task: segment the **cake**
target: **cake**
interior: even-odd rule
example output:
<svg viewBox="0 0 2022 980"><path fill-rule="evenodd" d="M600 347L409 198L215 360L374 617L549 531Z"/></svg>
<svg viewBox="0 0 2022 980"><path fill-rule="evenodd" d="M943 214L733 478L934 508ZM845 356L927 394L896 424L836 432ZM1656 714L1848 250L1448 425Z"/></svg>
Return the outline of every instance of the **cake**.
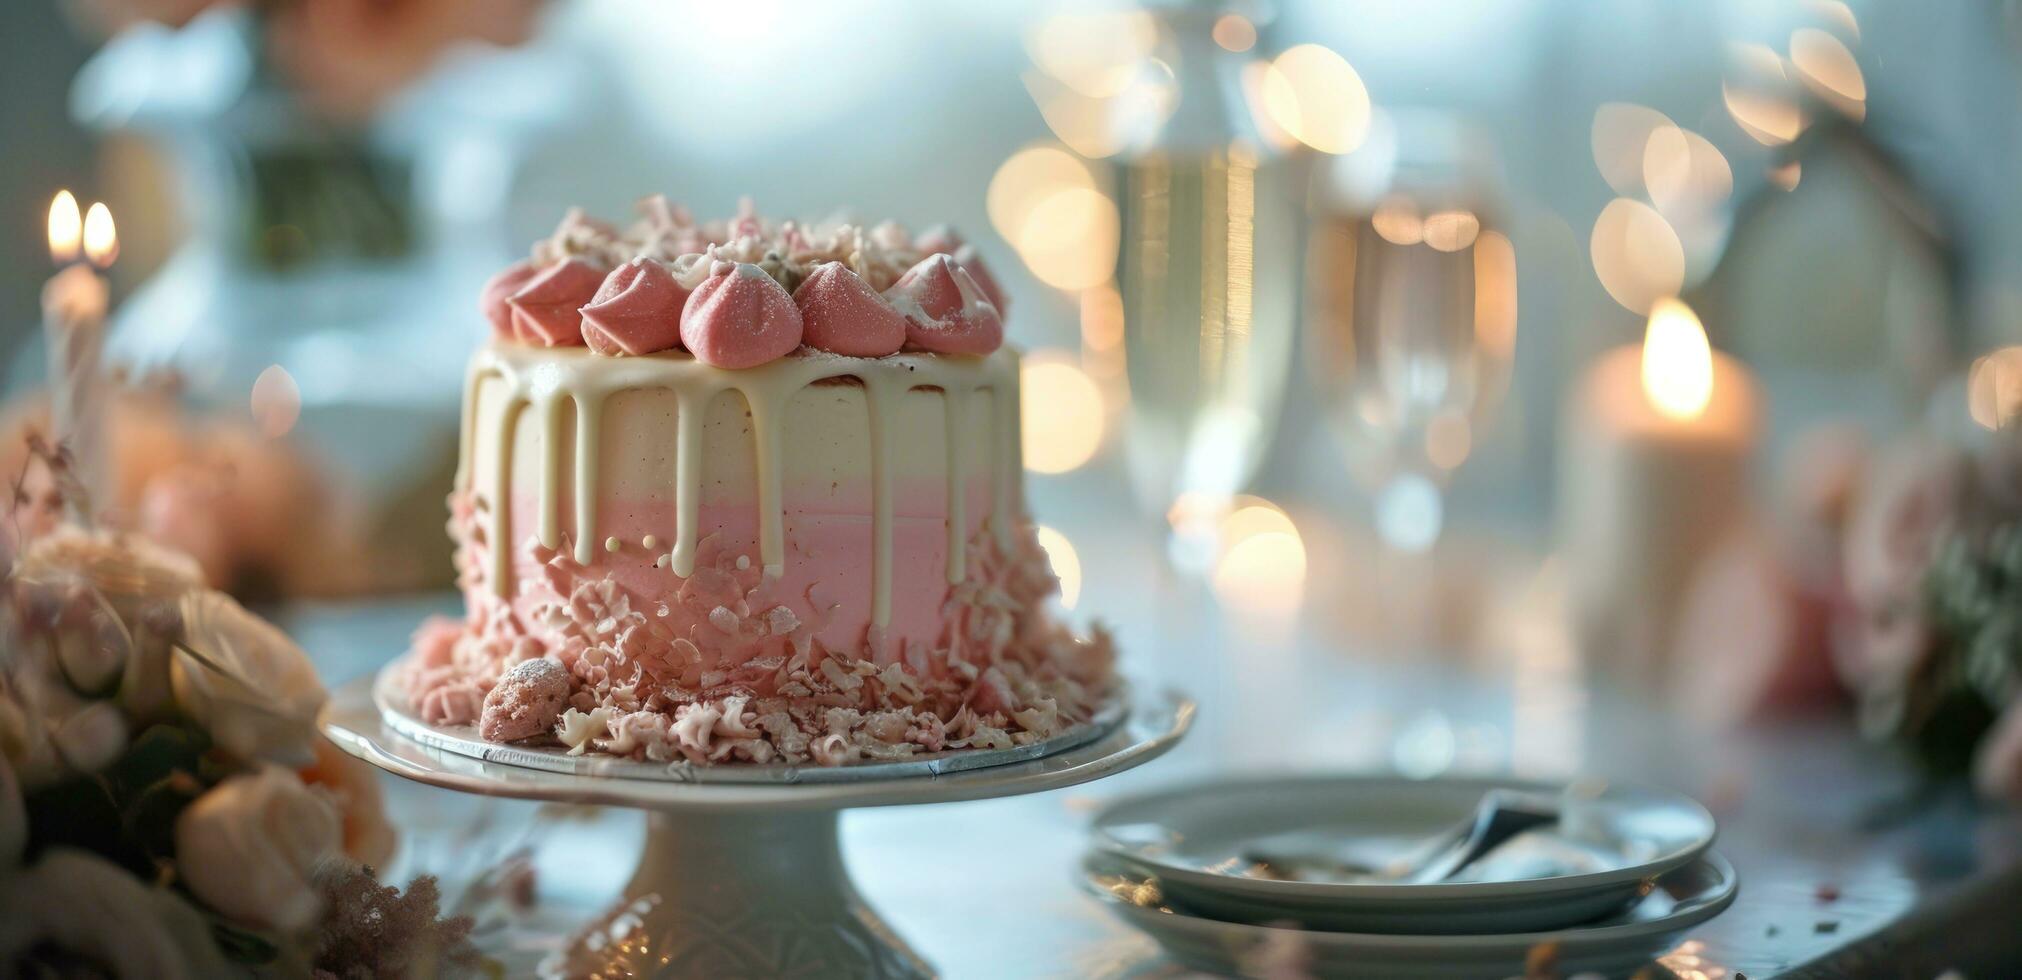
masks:
<svg viewBox="0 0 2022 980"><path fill-rule="evenodd" d="M466 616L422 625L401 675L412 709L431 725L471 725L488 741L525 741L662 762L838 764L1035 743L1087 720L1112 691L1112 648L1101 631L1078 636L1045 611L1056 585L1023 504L1017 353L1002 344L1004 299L973 248L945 229L915 237L896 224L770 222L746 205L728 221L702 222L656 196L624 230L570 212L552 235L486 285L479 303L493 331L469 362L450 522Z"/></svg>

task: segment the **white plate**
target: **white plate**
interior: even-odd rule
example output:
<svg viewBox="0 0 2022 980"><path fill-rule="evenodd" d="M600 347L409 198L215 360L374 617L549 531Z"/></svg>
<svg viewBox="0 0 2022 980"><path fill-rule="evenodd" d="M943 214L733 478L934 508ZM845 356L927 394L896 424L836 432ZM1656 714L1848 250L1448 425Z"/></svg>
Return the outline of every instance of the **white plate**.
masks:
<svg viewBox="0 0 2022 980"><path fill-rule="evenodd" d="M1110 855L1094 851L1085 858L1080 878L1083 890L1132 927L1149 934L1175 961L1195 969L1242 976L1299 974L1315 977L1476 978L1524 975L1532 957L1550 957L1559 976L1592 971L1611 977L1630 975L1677 947L1694 927L1726 910L1738 892L1738 877L1726 860L1711 852L1659 879L1653 891L1630 909L1589 925L1555 931L1481 935L1390 935L1302 930L1227 922L1195 915L1162 894L1156 881Z"/></svg>
<svg viewBox="0 0 2022 980"><path fill-rule="evenodd" d="M1384 881L1292 881L1253 876L1249 855L1259 842L1294 835L1339 842L1390 841L1395 849L1432 836L1469 816L1484 793L1496 787L1555 796L1563 786L1506 779L1412 780L1394 777L1286 776L1218 780L1120 800L1103 811L1094 822L1093 846L1157 878L1166 894L1219 919L1252 923L1294 921L1319 929L1381 933L1457 934L1522 932L1570 926L1616 912L1647 892L1653 879L1703 854L1713 841L1716 823L1702 806L1679 794L1618 784L1594 784L1577 817L1579 838L1608 842L1615 859L1595 871L1516 879L1415 885Z"/></svg>

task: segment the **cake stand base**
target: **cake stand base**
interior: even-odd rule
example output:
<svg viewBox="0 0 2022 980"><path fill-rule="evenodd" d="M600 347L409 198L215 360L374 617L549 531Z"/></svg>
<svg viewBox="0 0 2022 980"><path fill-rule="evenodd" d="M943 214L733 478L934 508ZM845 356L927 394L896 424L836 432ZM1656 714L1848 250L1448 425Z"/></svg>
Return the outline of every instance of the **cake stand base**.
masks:
<svg viewBox="0 0 2022 980"><path fill-rule="evenodd" d="M859 896L845 871L838 840L838 811L781 813L770 816L659 812L649 815L646 845L639 866L621 901L578 934L569 948L543 964L543 974L561 977L930 977L933 972Z"/></svg>
<svg viewBox="0 0 2022 980"><path fill-rule="evenodd" d="M1195 703L1176 692L1125 692L1120 719L1099 736L1035 758L1014 752L1000 765L973 765L987 754L978 750L956 771L905 768L886 778L836 779L833 770L750 767L732 781L719 781L684 767L670 767L657 777L560 772L460 752L407 734L413 727L394 706L375 703L371 678L337 689L325 711L321 727L337 746L389 772L442 788L501 797L631 807L648 811L648 835L640 863L621 899L541 965L544 976L578 978L792 977L926 978L934 973L863 900L848 877L838 843L838 813L847 808L962 801L1018 795L1080 784L1136 767L1167 752L1190 728Z"/></svg>

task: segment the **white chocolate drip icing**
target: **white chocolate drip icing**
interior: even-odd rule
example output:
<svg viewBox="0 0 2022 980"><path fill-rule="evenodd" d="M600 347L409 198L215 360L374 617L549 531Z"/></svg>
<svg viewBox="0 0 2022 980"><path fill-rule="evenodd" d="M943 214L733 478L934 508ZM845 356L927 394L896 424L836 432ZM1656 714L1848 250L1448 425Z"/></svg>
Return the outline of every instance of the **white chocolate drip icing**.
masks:
<svg viewBox="0 0 2022 980"><path fill-rule="evenodd" d="M670 390L676 397L674 517L675 535L668 561L676 575L693 575L699 545L704 413L715 395L736 390L750 412L758 485L759 558L769 579L784 574L786 558L782 421L788 400L807 386L827 379L854 378L863 385L868 412L873 534L873 624L889 625L894 531L893 434L899 401L912 389L929 388L941 391L947 436L947 577L959 583L966 569L966 485L970 448L964 435L971 405L985 391L990 399L992 510L989 522L1001 543L1009 543L1012 523L1022 508L1016 354L1007 347L985 357L901 354L872 360L824 355L791 356L747 371L714 369L679 353L604 359L578 349L547 350L495 342L477 351L468 377L456 488L475 495L487 522L491 586L501 598L512 595L511 454L520 409L532 407L541 423L537 541L546 549L560 547L565 409L572 404L576 419L573 449L574 559L586 565L594 558L602 407L607 397L626 390ZM504 385L506 402L498 425L480 429L476 421L480 387L493 379ZM486 473L472 473L481 441Z"/></svg>

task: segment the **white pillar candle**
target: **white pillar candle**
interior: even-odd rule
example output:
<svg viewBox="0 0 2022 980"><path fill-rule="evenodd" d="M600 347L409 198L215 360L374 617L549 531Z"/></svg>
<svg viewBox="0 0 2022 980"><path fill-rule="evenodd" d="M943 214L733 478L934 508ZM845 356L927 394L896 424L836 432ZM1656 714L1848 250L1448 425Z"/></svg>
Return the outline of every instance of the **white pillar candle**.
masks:
<svg viewBox="0 0 2022 980"><path fill-rule="evenodd" d="M103 431L106 393L99 361L109 303L109 286L93 266L109 266L118 249L110 212L99 203L80 221L75 199L65 190L52 203L49 219L49 241L52 258L63 268L45 284L42 294L43 322L48 353L52 440L68 454L74 474L88 499L67 501L74 517L89 527L93 519L89 508L109 502ZM81 245L91 264L74 263Z"/></svg>
<svg viewBox="0 0 2022 980"><path fill-rule="evenodd" d="M1741 524L1747 515L1751 464L1760 425L1756 384L1743 364L1708 347L1703 329L1688 306L1666 299L1653 309L1644 343L1608 350L1587 372L1569 402L1562 429L1559 517L1575 628L1588 661L1599 672L1646 690L1663 683L1673 666L1670 656L1680 602L1709 551Z"/></svg>

